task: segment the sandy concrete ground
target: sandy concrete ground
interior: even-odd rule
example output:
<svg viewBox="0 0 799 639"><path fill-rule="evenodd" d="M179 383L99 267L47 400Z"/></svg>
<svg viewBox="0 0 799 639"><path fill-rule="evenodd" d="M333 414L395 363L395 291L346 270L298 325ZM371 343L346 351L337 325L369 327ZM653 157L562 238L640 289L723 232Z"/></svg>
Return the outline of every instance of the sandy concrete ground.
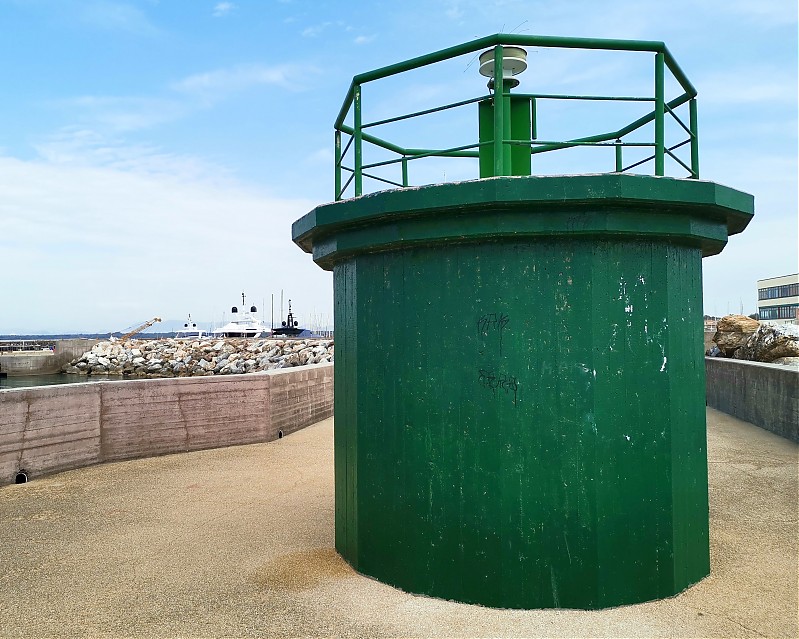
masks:
<svg viewBox="0 0 799 639"><path fill-rule="evenodd" d="M379 637L465 637L482 636L571 637L797 637L797 445L710 408L709 425L712 576L677 597L658 602L594 612L566 610L531 611L497 610L410 595L354 573L333 551L333 496L332 419L274 442L104 465L68 472L0 489L0 635L4 637L275 637L292 636Z"/></svg>

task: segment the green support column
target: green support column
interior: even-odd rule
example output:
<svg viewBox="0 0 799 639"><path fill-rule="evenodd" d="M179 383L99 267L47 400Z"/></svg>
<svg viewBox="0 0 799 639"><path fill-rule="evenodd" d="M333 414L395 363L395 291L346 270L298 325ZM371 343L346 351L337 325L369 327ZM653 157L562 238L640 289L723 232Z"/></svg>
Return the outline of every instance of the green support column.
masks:
<svg viewBox="0 0 799 639"><path fill-rule="evenodd" d="M505 175L504 149L505 131L505 125L504 118L505 114L504 101L505 86L502 80L503 76L503 62L502 57L503 47L499 45L494 48L494 97L493 120L494 127L493 136L494 176L501 176Z"/></svg>
<svg viewBox="0 0 799 639"><path fill-rule="evenodd" d="M363 151L362 112L361 87L357 83L354 88L354 139L353 143L354 149L354 168L355 172L354 179L354 187L356 197L361 195L363 191L363 176L362 172L363 160Z"/></svg>
<svg viewBox="0 0 799 639"><path fill-rule="evenodd" d="M655 176L661 176L665 175L665 129L664 125L665 103L664 70L664 57L663 53L656 53L655 58L655 166Z"/></svg>
<svg viewBox="0 0 799 639"><path fill-rule="evenodd" d="M339 130L335 130L334 151L334 158L335 162L334 173L335 195L335 200L341 199L341 160L342 162L341 153L341 133Z"/></svg>
<svg viewBox="0 0 799 639"><path fill-rule="evenodd" d="M751 218L752 196L708 182L618 174L585 176L509 177L390 191L318 207L293 225L293 240L334 275L336 340L335 439L336 497L336 548L357 571L410 592L503 608L603 608L672 596L706 576L709 570L707 481L702 326L701 258L721 251L729 234L740 232Z"/></svg>
<svg viewBox="0 0 799 639"><path fill-rule="evenodd" d="M528 98L507 93L503 99L503 124L506 140L528 140L531 132L531 104ZM497 100L484 100L478 104L479 140L486 145L480 147L479 156L480 177L493 177L495 169L494 156L495 147L492 142L494 138L494 108ZM527 176L531 175L531 156L529 146L503 144L503 169L506 175Z"/></svg>
<svg viewBox="0 0 799 639"><path fill-rule="evenodd" d="M699 149L698 126L697 103L695 98L689 101L689 128L691 132L691 142L690 146L691 156L691 170L695 179L699 179Z"/></svg>
<svg viewBox="0 0 799 639"><path fill-rule="evenodd" d="M537 99L533 97L530 100L531 124L530 130L531 132L531 140L537 140L538 136L537 130L538 130L537 100ZM532 153L531 158L530 174L532 174Z"/></svg>

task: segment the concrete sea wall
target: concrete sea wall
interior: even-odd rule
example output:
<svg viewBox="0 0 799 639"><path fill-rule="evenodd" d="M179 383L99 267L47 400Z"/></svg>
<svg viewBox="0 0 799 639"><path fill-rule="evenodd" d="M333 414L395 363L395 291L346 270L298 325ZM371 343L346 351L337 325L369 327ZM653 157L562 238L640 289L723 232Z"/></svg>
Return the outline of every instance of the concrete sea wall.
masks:
<svg viewBox="0 0 799 639"><path fill-rule="evenodd" d="M63 366L92 348L99 341L95 339L76 338L72 339L57 340L54 352L44 351L38 352L8 353L0 355L0 372L6 373L10 376L53 374L59 372Z"/></svg>
<svg viewBox="0 0 799 639"><path fill-rule="evenodd" d="M18 472L24 471L29 478L104 462L226 446L271 441L333 415L333 364L317 364L286 369L235 376L138 380L62 385L0 391L0 485L13 483Z"/></svg>
<svg viewBox="0 0 799 639"><path fill-rule="evenodd" d="M707 405L799 443L799 367L723 358L705 357Z"/></svg>

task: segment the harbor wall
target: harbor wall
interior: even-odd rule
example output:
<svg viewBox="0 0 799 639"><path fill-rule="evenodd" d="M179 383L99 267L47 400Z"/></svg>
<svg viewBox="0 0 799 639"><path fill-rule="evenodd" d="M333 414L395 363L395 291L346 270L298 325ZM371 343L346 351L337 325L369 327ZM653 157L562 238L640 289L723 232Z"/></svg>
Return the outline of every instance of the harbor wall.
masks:
<svg viewBox="0 0 799 639"><path fill-rule="evenodd" d="M0 354L0 371L10 376L16 376L50 374L58 373L65 364L91 350L100 340L83 338L56 340L55 351L31 351L15 352Z"/></svg>
<svg viewBox="0 0 799 639"><path fill-rule="evenodd" d="M707 405L793 441L799 443L799 367L746 361L734 359L705 357Z"/></svg>
<svg viewBox="0 0 799 639"><path fill-rule="evenodd" d="M24 471L29 478L104 462L227 446L271 441L331 416L333 412L333 363L327 363L235 376L92 382L0 391L0 485L13 483L18 472Z"/></svg>

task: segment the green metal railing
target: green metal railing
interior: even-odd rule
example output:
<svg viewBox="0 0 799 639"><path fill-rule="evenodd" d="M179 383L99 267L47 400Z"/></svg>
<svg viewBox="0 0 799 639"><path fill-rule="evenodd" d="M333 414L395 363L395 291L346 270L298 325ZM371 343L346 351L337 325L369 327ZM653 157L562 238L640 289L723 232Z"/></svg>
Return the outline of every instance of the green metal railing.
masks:
<svg viewBox="0 0 799 639"><path fill-rule="evenodd" d="M335 198L339 201L352 183L355 197L362 195L364 177L398 187L409 187L408 166L410 161L431 157L479 158L481 149L491 145L493 153L493 175L511 175L506 147L528 146L532 155L570 148L604 146L614 147L614 172L624 172L654 160L654 175L664 176L667 156L687 171L689 178L699 179L699 169L696 91L663 42L577 38L504 34L495 34L385 67L357 75L353 79L335 123ZM510 139L504 108L493 109L493 140L442 149L407 148L381 138L365 130L488 100L498 103L509 94L503 82L496 82L494 92L454 103L367 123L363 123L362 88L365 84L464 55L494 47L494 78L502 78L502 46L521 46L654 53L654 97L544 94L540 93L512 94L515 100L529 100L531 115L530 139ZM650 102L654 105L650 112L617 130L566 140L538 140L538 103L544 100L569 100L635 102ZM665 121L668 115L688 134L687 138L668 146L665 137ZM364 163L364 144L370 144L395 154L397 158L371 163ZM654 150L648 157L624 166L623 147L648 147ZM650 142L624 141L626 136L654 122L654 140ZM373 174L369 170L397 164L401 166L401 182ZM666 102L665 78L667 69L684 91L676 97ZM673 151L690 143L690 161L687 165ZM674 111L688 102L690 123L685 124ZM353 125L344 124L352 109ZM347 143L342 148L342 136L349 136ZM344 164L351 154L351 165Z"/></svg>

